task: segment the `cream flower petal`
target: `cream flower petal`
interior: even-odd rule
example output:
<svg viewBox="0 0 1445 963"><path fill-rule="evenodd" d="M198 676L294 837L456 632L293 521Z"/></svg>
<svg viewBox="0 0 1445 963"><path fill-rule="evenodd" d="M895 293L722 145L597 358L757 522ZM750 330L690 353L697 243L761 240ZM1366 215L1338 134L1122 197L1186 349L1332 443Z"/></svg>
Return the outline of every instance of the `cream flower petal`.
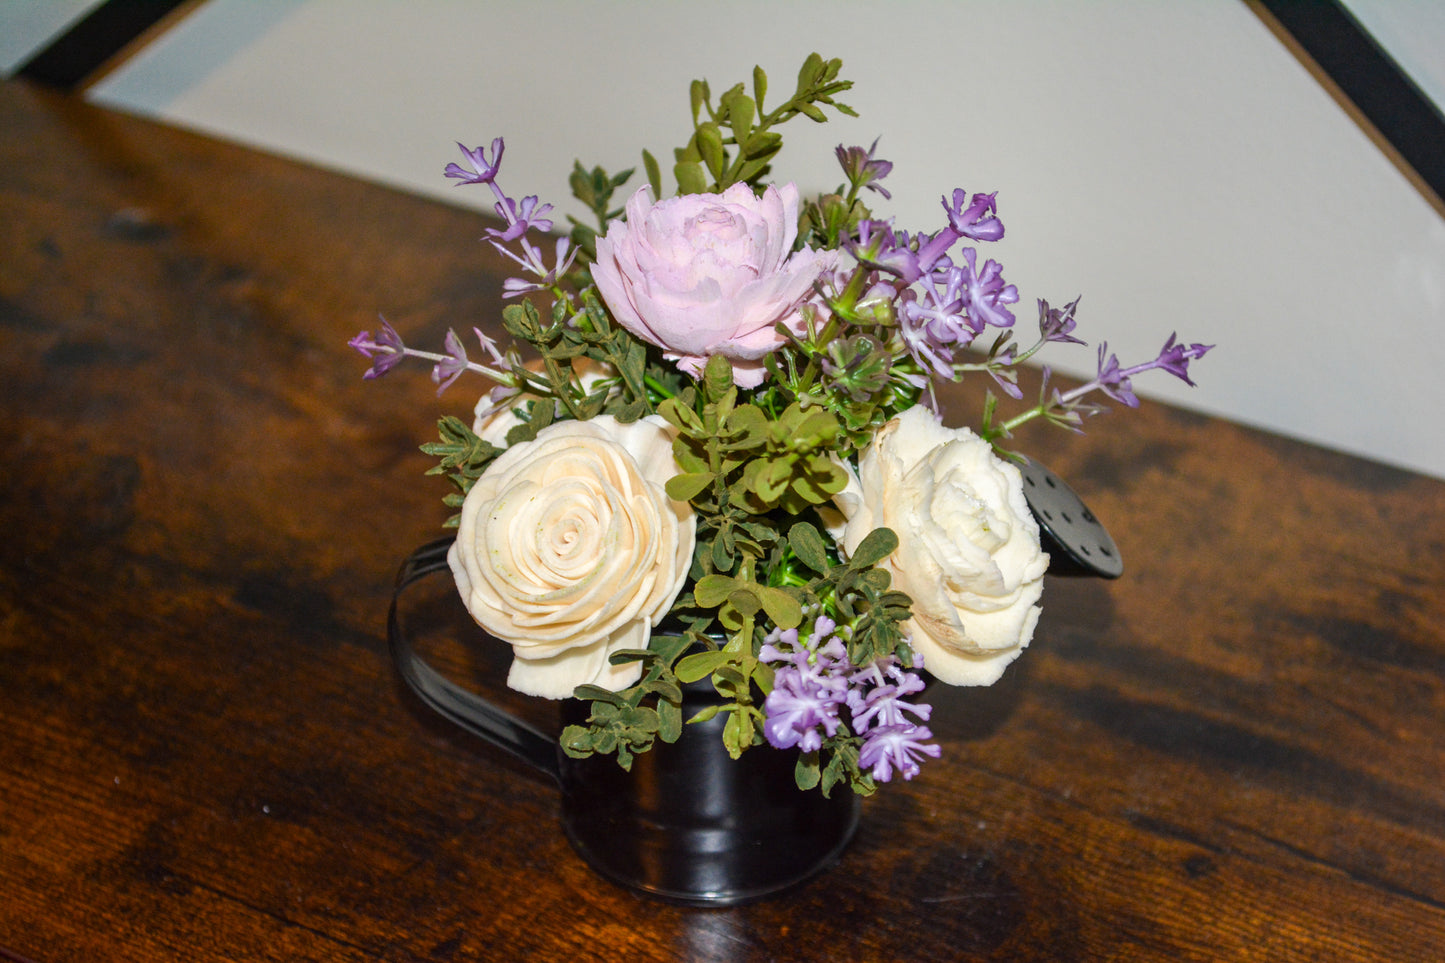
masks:
<svg viewBox="0 0 1445 963"><path fill-rule="evenodd" d="M534 440L505 450L473 486L463 503L456 542L448 555L461 598L476 621L493 636L512 644L516 658L510 684L527 692L561 699L584 682L622 688L636 680L638 666L611 667L607 656L621 648L645 648L652 627L667 614L685 582L695 540L695 518L688 505L669 500L662 486L678 470L671 454L672 428L655 415L624 426L608 415L585 421L563 421L544 428Z"/></svg>
<svg viewBox="0 0 1445 963"><path fill-rule="evenodd" d="M834 500L835 515L824 520L846 554L851 554L869 532L879 527L890 527L899 537L899 548L880 565L890 572L897 587L911 596L913 617L904 627L930 672L945 683L975 685L991 684L1032 639L1048 556L1041 551L1038 527L1027 507L1018 470L993 454L990 446L967 429L946 429L929 410L915 406L881 428L860 458L857 472Z"/></svg>

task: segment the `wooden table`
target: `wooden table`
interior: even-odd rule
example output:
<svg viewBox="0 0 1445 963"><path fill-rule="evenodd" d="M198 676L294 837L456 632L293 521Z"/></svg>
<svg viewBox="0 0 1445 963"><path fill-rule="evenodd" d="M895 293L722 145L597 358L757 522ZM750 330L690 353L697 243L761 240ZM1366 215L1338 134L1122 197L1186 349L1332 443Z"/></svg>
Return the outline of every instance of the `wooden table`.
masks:
<svg viewBox="0 0 1445 963"><path fill-rule="evenodd" d="M443 489L416 448L441 412L465 413L470 401L459 388L438 400L422 369L370 384L345 340L384 311L415 344L438 344L447 326L496 325L504 267L481 242L478 216L10 83L0 88L0 714L0 958L37 961L374 960L1427 960L1445 955L1445 484L1157 404L1097 420L1086 438L1036 432L1021 441L1074 484L1110 526L1129 567L1119 582L1051 580L1034 646L995 688L933 692L943 759L867 801L860 835L835 868L795 892L762 904L707 912L648 902L598 880L567 847L553 787L488 748L433 721L401 687L387 659L383 623L397 562L439 530ZM552 706L509 696L496 682L508 656L480 642L443 586L426 618L442 659L542 725ZM1197 369L1201 378L1249 345L1226 345Z"/></svg>

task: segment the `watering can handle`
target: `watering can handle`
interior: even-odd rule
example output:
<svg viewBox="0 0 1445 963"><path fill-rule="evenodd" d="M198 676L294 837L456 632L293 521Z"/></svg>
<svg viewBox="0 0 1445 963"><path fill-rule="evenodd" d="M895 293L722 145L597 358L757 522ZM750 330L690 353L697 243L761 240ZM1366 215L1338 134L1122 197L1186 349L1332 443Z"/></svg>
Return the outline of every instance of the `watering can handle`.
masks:
<svg viewBox="0 0 1445 963"><path fill-rule="evenodd" d="M398 573L388 617L388 641L393 662L408 687L430 708L464 730L505 751L561 784L557 739L500 709L481 697L449 681L415 652L403 628L397 607L403 591L425 577L441 572L449 572L447 553L454 539L449 536L421 546L405 559Z"/></svg>

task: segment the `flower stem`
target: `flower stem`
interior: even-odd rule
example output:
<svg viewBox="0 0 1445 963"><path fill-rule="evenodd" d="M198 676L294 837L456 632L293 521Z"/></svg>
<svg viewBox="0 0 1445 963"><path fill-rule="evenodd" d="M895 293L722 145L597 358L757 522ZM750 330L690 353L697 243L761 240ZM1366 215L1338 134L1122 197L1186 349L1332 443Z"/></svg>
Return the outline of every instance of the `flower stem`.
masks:
<svg viewBox="0 0 1445 963"><path fill-rule="evenodd" d="M516 383L516 378L513 372L504 372L474 362L468 361L465 366L466 370L480 374L497 383L510 387L519 387ZM401 353L407 356L435 363L452 360L451 356L404 347Z"/></svg>

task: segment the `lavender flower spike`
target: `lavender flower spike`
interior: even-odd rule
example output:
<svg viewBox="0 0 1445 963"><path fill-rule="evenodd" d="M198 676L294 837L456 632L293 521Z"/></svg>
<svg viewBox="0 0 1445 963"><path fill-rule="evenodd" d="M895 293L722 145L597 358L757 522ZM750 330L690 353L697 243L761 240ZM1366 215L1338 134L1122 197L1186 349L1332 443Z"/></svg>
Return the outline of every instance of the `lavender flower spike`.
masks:
<svg viewBox="0 0 1445 963"><path fill-rule="evenodd" d="M369 359L374 359L372 366L366 371L363 377L369 379L379 378L406 357L406 350L401 338L385 318L381 316L380 321L381 327L374 337L371 332L362 331L347 343Z"/></svg>
<svg viewBox="0 0 1445 963"><path fill-rule="evenodd" d="M472 151L459 142L458 146L474 170L469 171L455 163L448 164L445 169L445 176L459 179L458 185L489 183L494 181L499 169L504 149L504 139L498 136L492 143L492 161L488 164L482 146Z"/></svg>
<svg viewBox="0 0 1445 963"><path fill-rule="evenodd" d="M1107 343L1099 345L1098 368L1095 380L1062 396L1061 402L1067 404L1091 390L1097 389L1129 407L1139 407L1139 402L1132 390L1131 377L1148 370L1161 369L1174 375L1193 387L1194 383L1188 376L1188 363L1211 351L1212 345L1176 343L1176 335L1172 333L1157 357L1151 361L1125 368L1121 367L1116 355L1107 352Z"/></svg>
<svg viewBox="0 0 1445 963"><path fill-rule="evenodd" d="M1179 378L1192 387L1196 384L1188 377L1188 365L1189 361L1199 358L1212 349L1213 345L1193 344L1186 346L1181 343L1176 345L1176 333L1171 333L1154 365Z"/></svg>

